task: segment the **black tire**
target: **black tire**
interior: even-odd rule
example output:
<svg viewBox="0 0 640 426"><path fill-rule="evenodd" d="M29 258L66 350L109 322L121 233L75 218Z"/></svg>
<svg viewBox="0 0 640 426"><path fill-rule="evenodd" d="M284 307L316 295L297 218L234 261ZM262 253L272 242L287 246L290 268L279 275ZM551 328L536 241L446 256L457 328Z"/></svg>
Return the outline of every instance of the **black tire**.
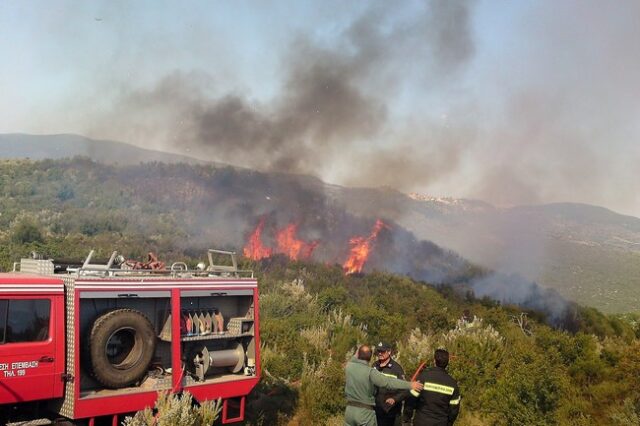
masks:
<svg viewBox="0 0 640 426"><path fill-rule="evenodd" d="M137 382L145 375L155 352L156 338L152 324L141 312L130 309L118 309L106 313L96 319L91 329L89 337L89 350L91 369L94 377L106 387L116 389L128 386Z"/></svg>

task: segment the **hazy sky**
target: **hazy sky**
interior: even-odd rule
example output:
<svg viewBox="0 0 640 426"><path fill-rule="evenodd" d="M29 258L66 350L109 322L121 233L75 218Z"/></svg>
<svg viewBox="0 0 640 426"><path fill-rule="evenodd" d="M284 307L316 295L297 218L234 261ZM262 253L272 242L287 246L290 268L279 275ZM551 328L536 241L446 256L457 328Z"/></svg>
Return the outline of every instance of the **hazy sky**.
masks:
<svg viewBox="0 0 640 426"><path fill-rule="evenodd" d="M78 133L260 169L313 174L331 183L365 186L388 186L435 195L485 199L500 205L564 201L588 202L640 217L640 1L460 1L454 0L389 2L285 1L38 1L0 0L0 133Z"/></svg>

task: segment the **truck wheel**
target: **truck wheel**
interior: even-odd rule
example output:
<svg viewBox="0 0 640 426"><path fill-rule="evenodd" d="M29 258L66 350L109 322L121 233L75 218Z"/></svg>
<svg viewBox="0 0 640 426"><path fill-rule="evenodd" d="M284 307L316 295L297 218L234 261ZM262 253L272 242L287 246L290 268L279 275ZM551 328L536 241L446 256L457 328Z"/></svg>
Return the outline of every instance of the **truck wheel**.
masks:
<svg viewBox="0 0 640 426"><path fill-rule="evenodd" d="M130 309L118 309L106 313L96 319L91 329L89 339L89 350L91 367L94 377L106 387L115 389L128 386L140 380L146 373L155 351L156 337L152 324L141 312Z"/></svg>

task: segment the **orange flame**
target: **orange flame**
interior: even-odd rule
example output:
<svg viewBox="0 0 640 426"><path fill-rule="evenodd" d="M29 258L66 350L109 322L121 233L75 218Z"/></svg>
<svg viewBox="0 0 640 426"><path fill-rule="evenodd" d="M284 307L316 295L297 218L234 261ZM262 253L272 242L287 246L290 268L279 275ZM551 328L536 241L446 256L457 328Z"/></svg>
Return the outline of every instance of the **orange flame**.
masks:
<svg viewBox="0 0 640 426"><path fill-rule="evenodd" d="M376 239L379 233L383 227L388 227L385 223L378 219L372 230L371 234L367 237L353 237L348 241L351 246L349 258L345 262L343 265L343 269L346 275L361 272L369 256L372 244Z"/></svg>
<svg viewBox="0 0 640 426"><path fill-rule="evenodd" d="M276 234L277 248L273 249L263 245L261 238L266 219L263 217L258 224L256 228L252 233L248 241L243 250L244 256L254 260L259 260L265 258L270 257L275 253L281 253L293 260L306 259L310 258L315 248L318 246L319 242L307 242L297 239L296 236L298 225L292 223L281 229Z"/></svg>
<svg viewBox="0 0 640 426"><path fill-rule="evenodd" d="M244 256L253 260L258 260L272 256L272 248L266 247L262 244L261 235L265 224L265 220L264 216L250 236L248 241L243 250Z"/></svg>
<svg viewBox="0 0 640 426"><path fill-rule="evenodd" d="M316 241L308 243L296 238L297 226L296 224L289 224L289 225L277 232L276 238L278 246L276 252L284 254L293 260L304 259L308 259L319 243Z"/></svg>

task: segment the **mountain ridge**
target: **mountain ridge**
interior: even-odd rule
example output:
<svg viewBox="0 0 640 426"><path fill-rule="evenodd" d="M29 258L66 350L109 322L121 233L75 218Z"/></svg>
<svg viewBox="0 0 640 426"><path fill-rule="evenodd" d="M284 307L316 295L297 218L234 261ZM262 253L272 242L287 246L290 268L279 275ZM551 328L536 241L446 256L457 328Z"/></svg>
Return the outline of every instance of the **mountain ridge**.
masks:
<svg viewBox="0 0 640 426"><path fill-rule="evenodd" d="M640 218L622 215L602 207L578 203L554 203L508 207L497 207L483 201L403 193L391 188L353 188L327 184L314 176L256 172L230 167L234 172L226 172L237 194L228 194L241 203L250 203L256 216L276 207L270 197L277 193L284 209L293 212L306 212L305 205L315 205L315 209L327 211L328 204L344 206L348 214L373 221L378 217L386 217L414 234L417 239L432 241L439 246L453 251L477 264L509 274L517 273L546 287L553 288L569 299L610 312L636 311L640 305ZM151 152L122 143L95 141L75 135L38 136L28 135L0 135L0 157L16 158L34 151L34 141L38 141L38 158L59 158L83 155L100 162L126 157L134 165L143 160L172 163L185 163L184 157ZM185 172L170 187L183 194L184 178L192 172ZM191 164L206 164L223 168L227 166L186 157ZM149 182L145 188L159 199L163 197ZM208 187L193 183L186 185L202 193ZM283 194L277 186L289 187L290 194ZM123 155L121 149L130 149L137 154ZM21 150L16 141L28 141L32 144L23 145ZM9 139L13 139L13 149L7 149Z"/></svg>

